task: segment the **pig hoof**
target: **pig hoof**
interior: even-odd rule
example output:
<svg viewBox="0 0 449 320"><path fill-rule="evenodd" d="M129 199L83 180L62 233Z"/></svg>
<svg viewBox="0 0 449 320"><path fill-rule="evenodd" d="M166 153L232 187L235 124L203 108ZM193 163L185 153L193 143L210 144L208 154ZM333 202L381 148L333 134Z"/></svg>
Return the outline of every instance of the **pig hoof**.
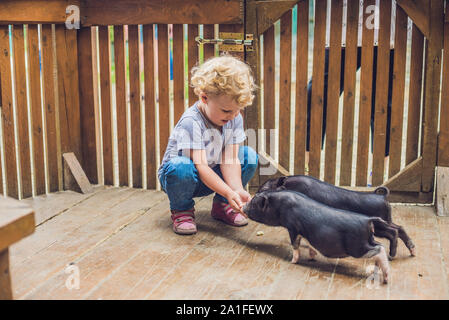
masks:
<svg viewBox="0 0 449 320"><path fill-rule="evenodd" d="M294 264L298 263L299 259L300 256L299 251L293 251L293 256L291 262L293 264Z"/></svg>
<svg viewBox="0 0 449 320"><path fill-rule="evenodd" d="M409 240L406 245L410 252L411 256L416 256L416 251L414 243L410 240Z"/></svg>
<svg viewBox="0 0 449 320"><path fill-rule="evenodd" d="M315 258L317 254L317 253L314 249L310 248L309 249L309 261L316 261Z"/></svg>
<svg viewBox="0 0 449 320"><path fill-rule="evenodd" d="M315 252L314 254L310 254L309 257L309 261L316 261L315 257L316 257L317 254Z"/></svg>
<svg viewBox="0 0 449 320"><path fill-rule="evenodd" d="M394 257L390 255L388 255L388 260L391 261L395 258Z"/></svg>

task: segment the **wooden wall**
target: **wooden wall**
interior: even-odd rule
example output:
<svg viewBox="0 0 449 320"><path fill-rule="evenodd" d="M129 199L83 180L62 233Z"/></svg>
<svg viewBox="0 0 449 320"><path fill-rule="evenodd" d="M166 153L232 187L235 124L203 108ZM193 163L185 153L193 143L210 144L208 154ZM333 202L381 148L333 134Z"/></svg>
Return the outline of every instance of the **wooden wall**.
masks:
<svg viewBox="0 0 449 320"><path fill-rule="evenodd" d="M74 151L91 183L151 188L157 188L156 171L162 158L172 128L186 108L194 103L197 99L189 85L189 70L199 62L218 54L214 46L198 46L194 38L201 34L206 38L213 38L218 31L243 31L243 2L236 0L226 1L227 7L220 9L223 1L174 1L164 4L167 10L160 10L161 3L145 1L144 8L136 6L136 1L117 1L106 9L100 1L76 1L82 13L80 30L68 30L65 26L67 0L43 2L25 1L4 1L0 3L1 52L5 52L1 59L1 93L3 146L2 151L4 165L0 165L0 192L10 196L23 198L64 189L62 153Z"/></svg>

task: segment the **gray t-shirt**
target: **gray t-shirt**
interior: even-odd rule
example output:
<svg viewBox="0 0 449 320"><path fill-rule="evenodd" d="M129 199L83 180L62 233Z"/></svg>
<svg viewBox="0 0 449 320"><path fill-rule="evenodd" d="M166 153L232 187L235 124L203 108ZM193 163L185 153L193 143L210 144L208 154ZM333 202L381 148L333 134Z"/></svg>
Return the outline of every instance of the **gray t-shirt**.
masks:
<svg viewBox="0 0 449 320"><path fill-rule="evenodd" d="M222 128L222 132L215 128L203 115L198 108L198 101L185 111L171 133L163 159L158 171L158 176L161 173L161 169L166 162L177 156L183 155L182 150L187 149L197 149L206 150L206 155L209 167L213 168L221 162L221 153L225 146L229 144L238 144L244 141L246 137L243 126L243 119L241 113L232 120L227 122Z"/></svg>

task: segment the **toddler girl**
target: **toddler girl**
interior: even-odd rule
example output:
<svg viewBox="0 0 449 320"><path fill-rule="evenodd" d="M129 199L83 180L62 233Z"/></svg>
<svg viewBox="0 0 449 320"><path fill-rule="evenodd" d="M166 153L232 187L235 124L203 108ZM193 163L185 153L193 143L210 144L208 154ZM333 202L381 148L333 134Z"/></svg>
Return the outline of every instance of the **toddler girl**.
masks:
<svg viewBox="0 0 449 320"><path fill-rule="evenodd" d="M199 100L185 111L171 133L163 159L158 172L158 177L163 190L167 193L169 199L174 232L178 234L193 234L197 232L194 213L194 197L202 197L215 192L211 214L213 218L233 226L245 226L248 222L241 210L244 204L250 201L251 197L244 187L253 176L257 167L258 156L252 148L240 145L246 138L243 127L243 119L240 111L253 102L255 85L249 66L235 57L224 55L209 59L201 65L192 68L191 84Z"/></svg>

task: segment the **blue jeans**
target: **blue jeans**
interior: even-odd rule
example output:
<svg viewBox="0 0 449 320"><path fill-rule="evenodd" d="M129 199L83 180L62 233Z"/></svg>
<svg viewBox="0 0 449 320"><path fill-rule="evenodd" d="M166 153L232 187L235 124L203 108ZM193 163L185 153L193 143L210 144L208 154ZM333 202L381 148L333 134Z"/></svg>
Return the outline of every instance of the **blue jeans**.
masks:
<svg viewBox="0 0 449 320"><path fill-rule="evenodd" d="M201 197L212 194L214 191L210 189L200 180L198 172L192 160L183 156L178 156L165 163L161 170L159 178L162 188L168 196L171 210L187 210L193 207L195 203L193 197ZM241 165L241 180L244 187L254 175L257 168L258 159L258 155L251 147L245 146L240 146L238 155ZM227 202L226 198L217 193L214 198L214 201L218 201ZM223 179L219 163L212 170L216 173Z"/></svg>

